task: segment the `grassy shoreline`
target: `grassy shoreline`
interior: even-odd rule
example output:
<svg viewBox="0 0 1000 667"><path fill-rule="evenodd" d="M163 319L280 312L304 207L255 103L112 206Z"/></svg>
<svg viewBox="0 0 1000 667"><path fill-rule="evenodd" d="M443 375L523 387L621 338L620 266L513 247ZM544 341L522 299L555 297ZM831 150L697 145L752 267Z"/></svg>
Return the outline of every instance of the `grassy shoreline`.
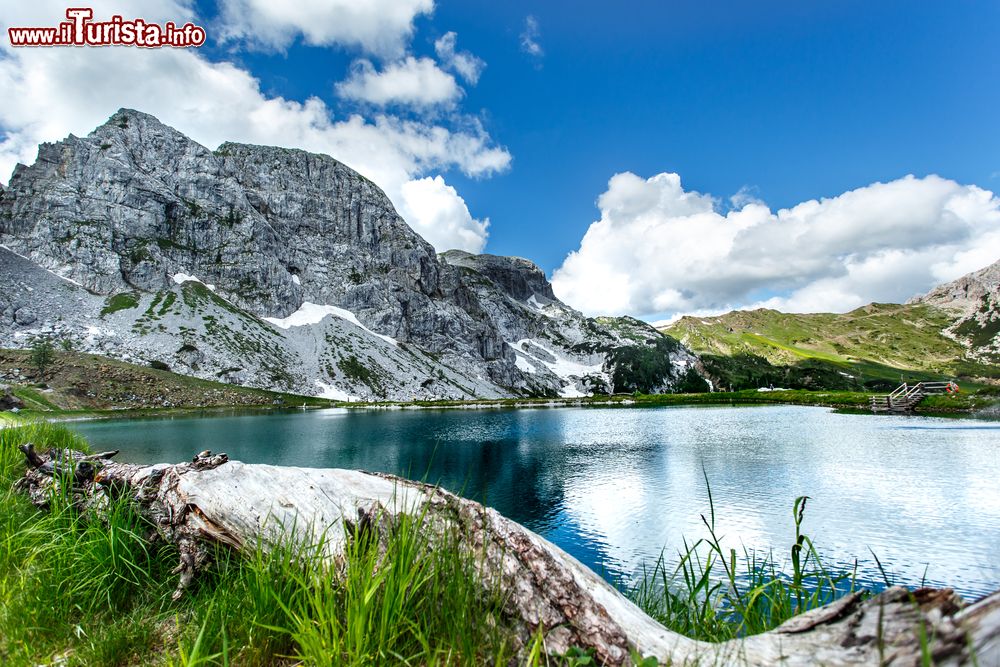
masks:
<svg viewBox="0 0 1000 667"><path fill-rule="evenodd" d="M275 414L327 408L341 408L357 410L426 410L600 407L640 408L645 407L684 407L793 405L831 408L844 413L870 414L869 403L871 394L863 392L790 390L763 392L745 390L737 392L724 392L693 394L620 395L575 398L519 398L429 401L384 401L344 402L313 399L299 406L284 404L148 407L112 409L37 409L20 411L19 416L24 419L40 419L56 422L184 417ZM968 393L927 397L915 410L917 415L962 417L996 403L996 397Z"/></svg>
<svg viewBox="0 0 1000 667"><path fill-rule="evenodd" d="M505 626L503 608L506 592L479 579L470 550L461 548L458 533L432 547L422 536L418 518L400 523L382 540L351 540L344 563L333 569L316 556L322 549L282 545L266 552L258 546L240 553L220 549L193 589L179 601L171 601L177 552L170 544L149 542L150 527L126 498L108 499L99 521L73 505L68 494L53 494L48 512L39 512L12 485L24 472L24 460L16 446L29 440L41 449L53 446L88 450L85 440L62 426L36 421L0 431L0 545L0 663L15 665L251 665L332 665L406 664L503 665L515 657L511 629ZM723 641L769 631L796 614L821 606L856 590L851 575L827 572L810 540L801 531L805 499L796 500L796 539L801 559L792 546L793 571L781 572L771 558L748 553L739 559L722 547L715 533L715 513L709 496L708 536L685 547L676 570L659 560L644 578L624 592L646 612L672 630L705 641ZM534 666L587 665L585 652L573 651L563 656L548 656L538 632L535 644L524 647L523 662ZM651 665L643 656L633 656L634 665Z"/></svg>
<svg viewBox="0 0 1000 667"><path fill-rule="evenodd" d="M598 407L713 406L794 405L824 407L847 411L870 412L870 392L790 390L778 390L763 392L755 390L742 391L687 394L620 395L575 398L523 398L421 401L335 402L334 407L357 409L438 409L572 407ZM964 394L928 397L915 411L919 414L969 413L993 403L992 399L976 394Z"/></svg>

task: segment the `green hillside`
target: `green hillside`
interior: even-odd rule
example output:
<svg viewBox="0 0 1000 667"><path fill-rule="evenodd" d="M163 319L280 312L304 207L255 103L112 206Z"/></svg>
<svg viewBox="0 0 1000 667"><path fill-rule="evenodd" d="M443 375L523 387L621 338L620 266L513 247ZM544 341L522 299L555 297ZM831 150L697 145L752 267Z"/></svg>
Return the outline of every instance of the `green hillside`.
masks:
<svg viewBox="0 0 1000 667"><path fill-rule="evenodd" d="M21 400L29 414L43 414L49 412L82 412L127 411L237 407L273 407L309 405L330 405L327 400L215 382L182 375L156 368L132 364L97 355L74 352L57 351L50 369L42 377L33 366L27 350L0 349L0 385L9 385L11 392Z"/></svg>
<svg viewBox="0 0 1000 667"><path fill-rule="evenodd" d="M726 388L740 389L771 385L812 389L882 389L896 386L901 380L952 378L975 380L1000 377L1000 367L970 361L962 344L944 335L942 331L954 323L954 314L930 305L871 304L844 314L787 314L772 310L734 311L718 317L685 317L660 330L681 340L702 357L707 370Z"/></svg>

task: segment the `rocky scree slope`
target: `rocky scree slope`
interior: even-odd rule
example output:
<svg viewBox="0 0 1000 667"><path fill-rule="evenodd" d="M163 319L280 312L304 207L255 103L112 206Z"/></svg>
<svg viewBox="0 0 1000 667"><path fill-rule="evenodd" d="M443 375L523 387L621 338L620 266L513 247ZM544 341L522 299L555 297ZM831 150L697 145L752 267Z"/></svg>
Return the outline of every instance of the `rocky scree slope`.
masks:
<svg viewBox="0 0 1000 667"><path fill-rule="evenodd" d="M239 384L344 399L418 399L580 394L620 390L666 391L698 383L697 358L677 342L630 318L588 319L556 299L543 273L528 260L453 252L441 256L403 221L379 187L333 158L297 150L226 143L213 152L148 115L123 108L89 136L41 145L33 166L18 165L0 203L0 347L24 347L39 335L66 340L77 349L135 362L165 364L177 372Z"/></svg>

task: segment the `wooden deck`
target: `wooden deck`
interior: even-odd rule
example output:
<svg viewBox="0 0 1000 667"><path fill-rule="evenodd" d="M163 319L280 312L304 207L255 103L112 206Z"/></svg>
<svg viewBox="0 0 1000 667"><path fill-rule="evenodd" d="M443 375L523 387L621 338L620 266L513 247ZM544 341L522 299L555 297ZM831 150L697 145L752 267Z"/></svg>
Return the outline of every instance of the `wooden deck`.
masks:
<svg viewBox="0 0 1000 667"><path fill-rule="evenodd" d="M957 389L957 385L952 382L922 382L915 384L904 383L888 395L871 396L871 408L873 413L885 412L890 413L911 413L920 402L927 396L933 394L942 394Z"/></svg>

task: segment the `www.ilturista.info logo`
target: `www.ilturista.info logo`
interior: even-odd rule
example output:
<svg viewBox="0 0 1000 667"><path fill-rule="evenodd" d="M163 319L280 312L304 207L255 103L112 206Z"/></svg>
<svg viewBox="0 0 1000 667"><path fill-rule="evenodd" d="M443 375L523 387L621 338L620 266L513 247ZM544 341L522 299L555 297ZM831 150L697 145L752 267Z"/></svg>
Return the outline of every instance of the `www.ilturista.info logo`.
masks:
<svg viewBox="0 0 1000 667"><path fill-rule="evenodd" d="M9 27L8 32L11 45L15 47L96 46L134 46L147 48L174 47L180 48L201 46L206 41L206 30L189 22L179 27L172 21L162 25L141 19L125 20L121 15L115 15L109 21L94 22L92 8L68 8L65 13L67 20L54 27Z"/></svg>

